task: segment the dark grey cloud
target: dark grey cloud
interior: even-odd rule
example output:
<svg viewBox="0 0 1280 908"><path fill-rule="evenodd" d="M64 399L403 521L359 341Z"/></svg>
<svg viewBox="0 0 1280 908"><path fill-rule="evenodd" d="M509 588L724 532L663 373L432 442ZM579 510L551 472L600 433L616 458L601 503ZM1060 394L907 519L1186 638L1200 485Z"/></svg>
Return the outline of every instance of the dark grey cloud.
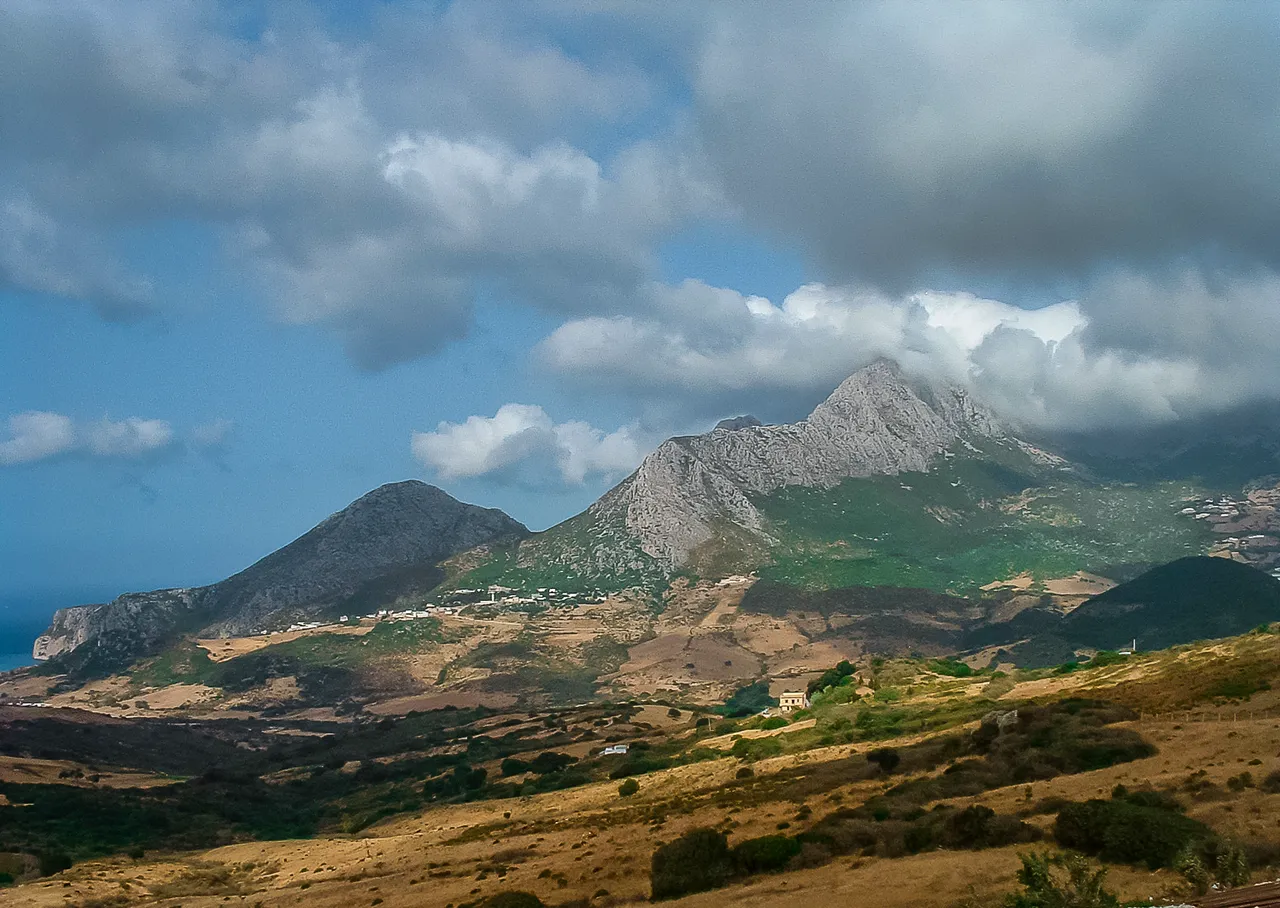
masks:
<svg viewBox="0 0 1280 908"><path fill-rule="evenodd" d="M1231 1L1174 4L1052 3L877 3L792 5L787 21L759 7L725 6L697 63L696 109L705 151L715 163L727 192L752 219L800 240L838 279L869 281L894 290L919 288L945 275L1053 286L1064 277L1084 282L1116 264L1151 273L1191 262L1223 267L1252 263L1280 266L1280 109L1280 18L1273 3Z"/></svg>

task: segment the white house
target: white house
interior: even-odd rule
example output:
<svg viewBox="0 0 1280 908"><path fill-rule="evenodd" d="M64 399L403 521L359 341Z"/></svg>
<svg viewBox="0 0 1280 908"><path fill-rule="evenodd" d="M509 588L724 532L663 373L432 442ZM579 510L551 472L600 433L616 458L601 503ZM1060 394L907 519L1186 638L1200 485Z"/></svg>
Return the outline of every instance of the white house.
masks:
<svg viewBox="0 0 1280 908"><path fill-rule="evenodd" d="M779 712L785 713L801 709L806 709L810 707L810 702L806 692L802 691L784 691L780 696Z"/></svg>

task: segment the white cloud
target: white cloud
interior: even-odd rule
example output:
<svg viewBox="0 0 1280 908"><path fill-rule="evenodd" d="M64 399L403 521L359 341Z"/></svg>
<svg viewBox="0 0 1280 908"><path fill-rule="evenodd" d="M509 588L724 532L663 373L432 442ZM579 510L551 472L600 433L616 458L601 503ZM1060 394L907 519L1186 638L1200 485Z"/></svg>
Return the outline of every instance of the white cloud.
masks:
<svg viewBox="0 0 1280 908"><path fill-rule="evenodd" d="M158 419L143 419L134 417L119 421L103 419L90 426L87 432L87 448L93 455L102 457L137 458L159 451L169 446L175 437L172 427L167 421Z"/></svg>
<svg viewBox="0 0 1280 908"><path fill-rule="evenodd" d="M469 478L481 476L511 476L523 470L522 479L531 472L535 481L550 469L566 485L580 485L589 477L614 478L628 473L638 465L647 449L631 426L607 433L579 420L556 424L540 406L510 403L501 406L493 417L472 416L462 423L441 422L434 432L414 432L410 443L413 454L421 464L447 479Z"/></svg>
<svg viewBox="0 0 1280 908"><path fill-rule="evenodd" d="M75 442L75 433L72 421L67 417L56 413L35 411L10 416L8 420L9 438L0 442L0 465L8 466L29 463L52 457L70 450Z"/></svg>
<svg viewBox="0 0 1280 908"><path fill-rule="evenodd" d="M1161 421L1225 407L1257 395L1280 393L1280 366L1269 353L1273 334L1267 329L1250 341L1234 335L1216 341L1202 323L1214 309L1213 295L1194 279L1182 281L1171 299L1158 287L1128 279L1112 288L1121 295L1106 311L1148 304L1187 309L1190 326L1169 324L1169 333L1190 332L1180 350L1169 340L1143 351L1104 341L1120 327L1093 324L1082 305L1070 300L1032 311L963 293L924 292L893 297L877 291L808 284L788 295L780 304L695 282L653 288L653 315L646 317L588 318L568 321L543 340L536 353L544 365L581 388L606 388L661 402L686 418L756 411L779 399L811 402L827 393L854 370L880 356L896 360L911 374L970 387L1012 420L1042 429L1080 429ZM1216 305L1241 312L1252 299L1258 326L1280 325L1280 314L1263 315L1267 303L1280 297L1266 284L1234 287Z"/></svg>
<svg viewBox="0 0 1280 908"><path fill-rule="evenodd" d="M71 417L53 412L32 411L13 415L8 418L9 438L0 442L0 466L11 466L36 462L67 453L98 458L133 460L141 459L170 449L176 438L172 425L164 420L132 417L121 420L102 419L85 425L78 425ZM207 443L213 430L219 430L223 439L231 424L220 419L216 421L192 431L193 439L198 444Z"/></svg>

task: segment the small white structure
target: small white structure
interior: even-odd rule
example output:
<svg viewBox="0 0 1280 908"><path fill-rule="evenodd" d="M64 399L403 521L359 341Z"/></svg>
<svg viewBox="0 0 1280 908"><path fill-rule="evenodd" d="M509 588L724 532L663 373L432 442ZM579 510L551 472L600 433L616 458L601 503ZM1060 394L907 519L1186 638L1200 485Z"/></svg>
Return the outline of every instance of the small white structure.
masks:
<svg viewBox="0 0 1280 908"><path fill-rule="evenodd" d="M1129 647L1123 647L1117 651L1119 654L1125 656L1130 656L1137 653L1136 637Z"/></svg>
<svg viewBox="0 0 1280 908"><path fill-rule="evenodd" d="M780 695L779 702L779 711L785 713L797 710L809 708L810 702L807 694L803 691L785 691Z"/></svg>
<svg viewBox="0 0 1280 908"><path fill-rule="evenodd" d="M624 755L628 753L629 745L625 744L616 744L605 747L600 753L601 756L620 755Z"/></svg>

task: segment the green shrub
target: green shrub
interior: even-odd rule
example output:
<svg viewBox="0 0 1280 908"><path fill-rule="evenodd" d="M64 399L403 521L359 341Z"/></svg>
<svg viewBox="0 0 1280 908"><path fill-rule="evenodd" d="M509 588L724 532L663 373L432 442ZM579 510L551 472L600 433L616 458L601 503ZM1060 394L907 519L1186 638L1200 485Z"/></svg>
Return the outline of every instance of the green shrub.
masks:
<svg viewBox="0 0 1280 908"><path fill-rule="evenodd" d="M895 748L876 748L866 754L866 760L878 766L886 774L892 773L897 767L901 761L901 756Z"/></svg>
<svg viewBox="0 0 1280 908"><path fill-rule="evenodd" d="M1268 793L1280 793L1280 770L1272 772L1265 777L1259 787L1264 791Z"/></svg>
<svg viewBox="0 0 1280 908"><path fill-rule="evenodd" d="M732 756L747 761L755 761L781 755L783 751L783 744L777 737L766 737L753 739L741 738L737 739L730 751Z"/></svg>
<svg viewBox="0 0 1280 908"><path fill-rule="evenodd" d="M13 874L6 871L0 871L0 886L7 886L12 884L15 882L15 878Z"/></svg>
<svg viewBox="0 0 1280 908"><path fill-rule="evenodd" d="M544 908L544 902L535 895L526 891L508 891L494 894L483 902L483 908Z"/></svg>
<svg viewBox="0 0 1280 908"><path fill-rule="evenodd" d="M724 834L708 827L690 831L676 840L660 847L654 852L651 865L651 887L653 900L673 898L687 894L718 888L728 883L735 874L735 863Z"/></svg>
<svg viewBox="0 0 1280 908"><path fill-rule="evenodd" d="M622 779L632 776L645 774L671 767L671 760L664 758L654 758L634 755L610 772L610 779Z"/></svg>
<svg viewBox="0 0 1280 908"><path fill-rule="evenodd" d="M501 761L500 769L502 777L522 774L530 771L530 764L523 760L515 758L507 758Z"/></svg>
<svg viewBox="0 0 1280 908"><path fill-rule="evenodd" d="M1018 881L1025 887L1023 892L1010 895L1005 902L1006 908L1119 908L1119 902L1116 896L1104 887L1106 870L1094 870L1082 856L1074 854L1051 855L1047 854L1020 854L1023 867L1018 872Z"/></svg>
<svg viewBox="0 0 1280 908"><path fill-rule="evenodd" d="M780 716L776 716L767 718L761 721L758 727L763 730L774 730L786 727L789 723L787 719Z"/></svg>
<svg viewBox="0 0 1280 908"><path fill-rule="evenodd" d="M1095 800L1068 805L1059 812L1054 828L1054 836L1059 844L1112 862L1146 864L1151 870L1172 866L1180 853L1189 846L1210 839L1211 833L1205 825L1174 811L1121 798L1107 801Z"/></svg>
<svg viewBox="0 0 1280 908"><path fill-rule="evenodd" d="M795 839L784 835L768 835L742 841L732 849L733 859L742 873L749 874L774 872L784 869L790 860L801 852L801 843Z"/></svg>
<svg viewBox="0 0 1280 908"><path fill-rule="evenodd" d="M845 680L853 675L856 669L849 661L845 660L837 664L835 668L825 671L822 676L808 684L807 692L810 697L825 690L843 684Z"/></svg>
<svg viewBox="0 0 1280 908"><path fill-rule="evenodd" d="M577 758L564 753L550 752L544 752L537 755L529 765L530 770L539 774L545 774L562 771L570 765L577 762Z"/></svg>
<svg viewBox="0 0 1280 908"><path fill-rule="evenodd" d="M966 663L951 659L935 659L926 664L926 668L935 673L953 677L964 678L972 677L975 673L974 669Z"/></svg>
<svg viewBox="0 0 1280 908"><path fill-rule="evenodd" d="M55 874L70 868L73 862L69 855L61 851L54 850L41 852L38 857L40 876L47 876Z"/></svg>
<svg viewBox="0 0 1280 908"><path fill-rule="evenodd" d="M633 778L628 778L620 785L618 791L620 796L625 797L630 797L639 791L639 783Z"/></svg>
<svg viewBox="0 0 1280 908"><path fill-rule="evenodd" d="M1114 651L1103 650L1096 653L1089 661L1085 667L1089 668L1102 667L1119 664L1124 662L1129 658L1119 653Z"/></svg>

